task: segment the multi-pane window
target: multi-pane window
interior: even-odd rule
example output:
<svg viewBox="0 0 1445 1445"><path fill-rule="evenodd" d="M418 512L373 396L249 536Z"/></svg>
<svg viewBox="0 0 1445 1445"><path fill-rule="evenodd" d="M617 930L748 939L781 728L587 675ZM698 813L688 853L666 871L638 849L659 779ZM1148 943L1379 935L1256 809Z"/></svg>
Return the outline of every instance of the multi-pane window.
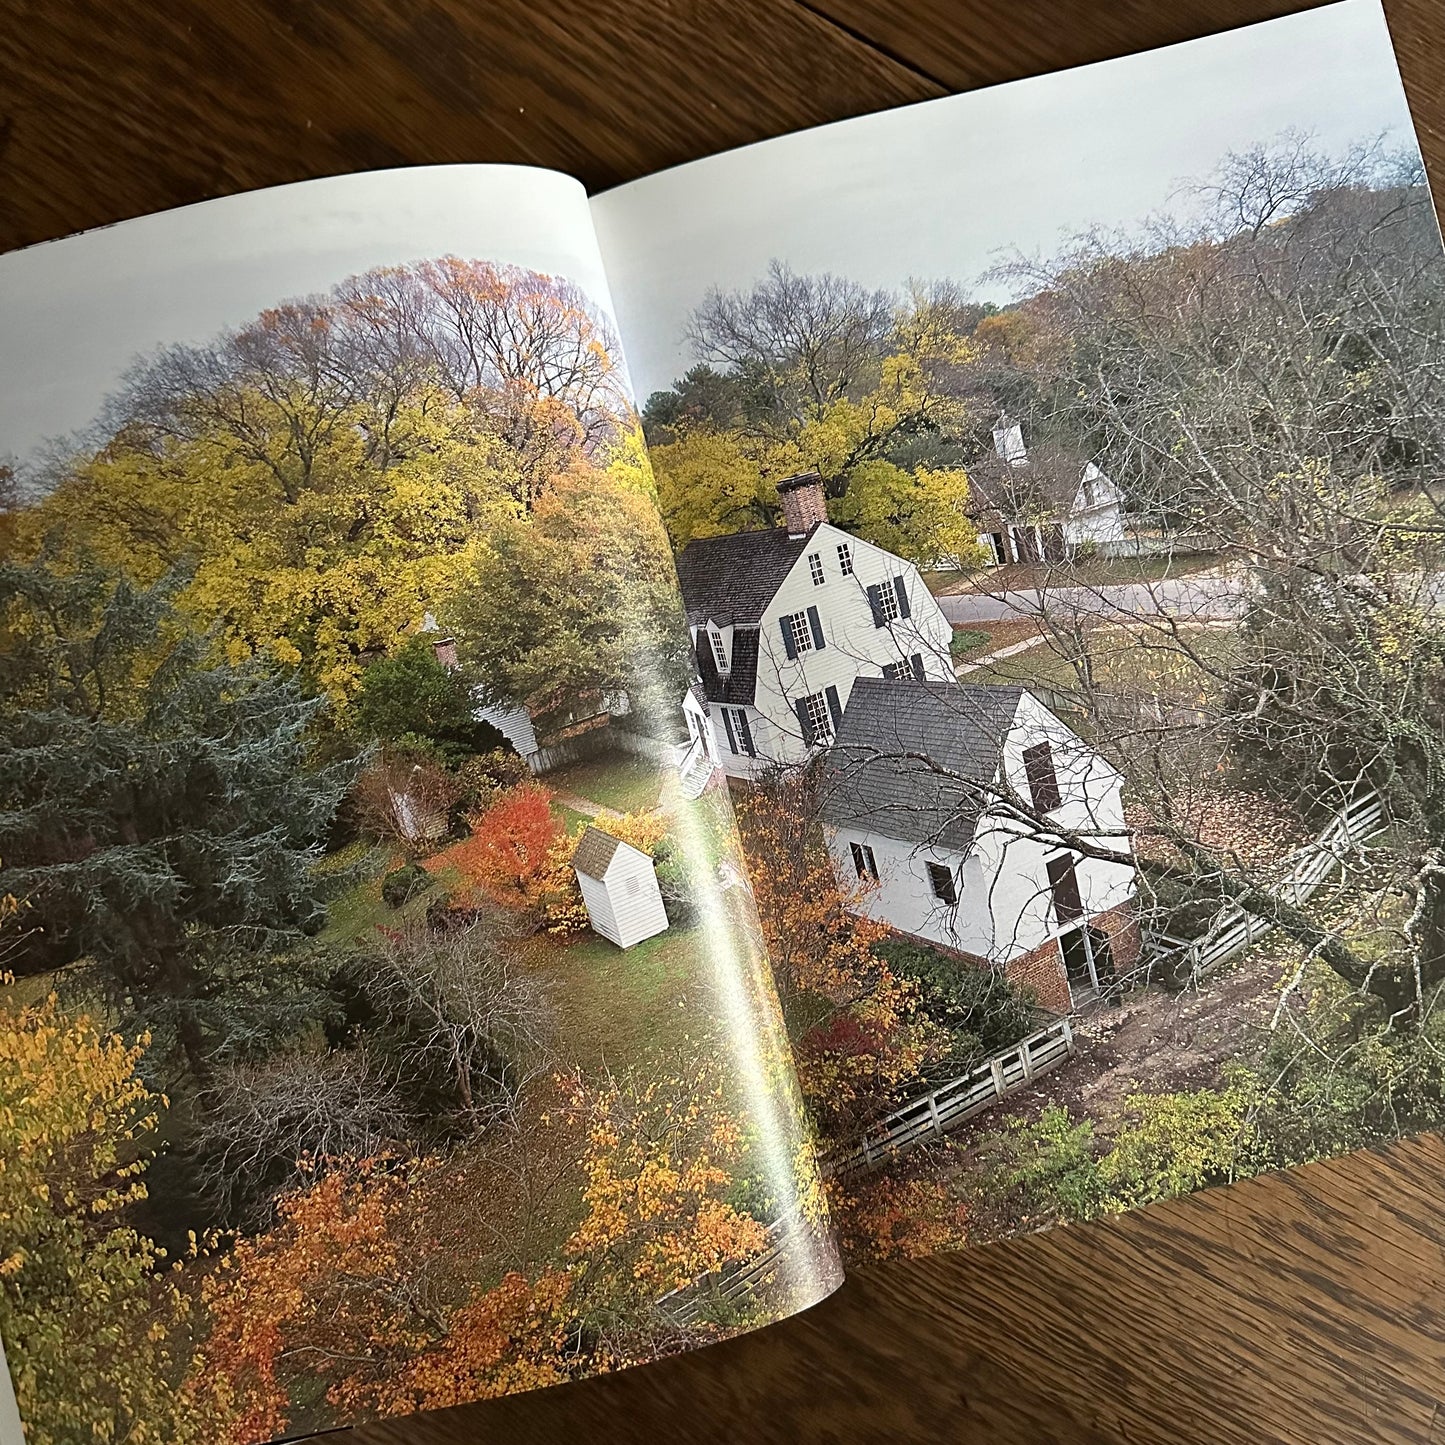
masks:
<svg viewBox="0 0 1445 1445"><path fill-rule="evenodd" d="M870 878L877 879L879 875L873 849L869 845L852 842L850 847L856 874L859 879Z"/></svg>
<svg viewBox="0 0 1445 1445"><path fill-rule="evenodd" d="M812 650L814 646L813 633L805 610L784 616L782 622L792 640L792 653L799 654Z"/></svg>
<svg viewBox="0 0 1445 1445"><path fill-rule="evenodd" d="M826 579L823 564L819 552L808 553L808 562L813 586L822 585Z"/></svg>
<svg viewBox="0 0 1445 1445"><path fill-rule="evenodd" d="M729 665L727 653L723 638L720 631L710 628L709 635L713 655L718 672L725 675L729 670Z"/></svg>
<svg viewBox="0 0 1445 1445"><path fill-rule="evenodd" d="M956 905L958 901L957 883L953 870L948 866L934 862L927 862L926 868L931 890L935 898L950 906Z"/></svg>
<svg viewBox="0 0 1445 1445"><path fill-rule="evenodd" d="M899 618L900 612L897 594L895 587L885 584L878 588L877 593L879 611L885 624L895 621Z"/></svg>
<svg viewBox="0 0 1445 1445"><path fill-rule="evenodd" d="M1023 754L1026 776L1033 807L1040 813L1048 813L1061 806L1061 793L1049 743L1043 742L1025 749Z"/></svg>
<svg viewBox="0 0 1445 1445"><path fill-rule="evenodd" d="M845 577L853 575L853 560L851 554L851 543L844 542L837 545L836 549L841 575Z"/></svg>
<svg viewBox="0 0 1445 1445"><path fill-rule="evenodd" d="M827 700L823 692L806 695L800 702L801 719L804 724L805 742L809 744L830 741L833 735L832 721Z"/></svg>
<svg viewBox="0 0 1445 1445"><path fill-rule="evenodd" d="M744 708L723 707L722 716L730 750L734 754L752 757L757 755L747 712Z"/></svg>
<svg viewBox="0 0 1445 1445"><path fill-rule="evenodd" d="M925 681L922 654L914 654L909 658L883 665L882 674L885 679L897 681Z"/></svg>

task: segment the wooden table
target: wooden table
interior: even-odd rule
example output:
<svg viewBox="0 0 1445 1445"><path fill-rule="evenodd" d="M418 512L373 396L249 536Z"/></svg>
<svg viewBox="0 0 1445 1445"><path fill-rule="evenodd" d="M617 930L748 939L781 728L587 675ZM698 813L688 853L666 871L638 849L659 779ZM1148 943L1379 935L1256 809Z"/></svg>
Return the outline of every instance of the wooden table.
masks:
<svg viewBox="0 0 1445 1445"><path fill-rule="evenodd" d="M1273 0L968 0L580 0L0 0L0 250L226 192L354 169L432 161L508 160L568 169L594 188L786 130L1186 38L1302 8ZM1433 1137L1164 1205L1126 1218L966 1253L858 1271L838 1294L796 1320L695 1354L585 1384L361 1430L359 1442L770 1441L954 1440L1029 1445L1051 1442L1302 1442L1445 1442L1445 1142ZM1435 0L1390 0L1386 5L1434 182L1445 182L1445 17Z"/></svg>

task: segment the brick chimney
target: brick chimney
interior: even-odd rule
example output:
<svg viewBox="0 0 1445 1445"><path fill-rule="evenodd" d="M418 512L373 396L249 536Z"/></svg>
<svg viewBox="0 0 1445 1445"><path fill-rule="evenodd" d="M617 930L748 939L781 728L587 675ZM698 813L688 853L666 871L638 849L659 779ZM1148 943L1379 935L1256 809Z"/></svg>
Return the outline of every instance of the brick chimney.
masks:
<svg viewBox="0 0 1445 1445"><path fill-rule="evenodd" d="M785 524L790 537L803 537L813 526L828 521L822 480L818 472L810 472L783 479L776 484L782 507Z"/></svg>

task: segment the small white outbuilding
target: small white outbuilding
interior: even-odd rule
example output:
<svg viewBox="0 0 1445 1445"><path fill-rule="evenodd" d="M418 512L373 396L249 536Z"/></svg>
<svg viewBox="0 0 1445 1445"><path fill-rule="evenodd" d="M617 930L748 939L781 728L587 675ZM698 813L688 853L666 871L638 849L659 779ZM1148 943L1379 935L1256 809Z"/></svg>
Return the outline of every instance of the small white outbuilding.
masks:
<svg viewBox="0 0 1445 1445"><path fill-rule="evenodd" d="M652 858L642 851L590 824L582 834L572 860L593 931L625 950L668 929L668 922Z"/></svg>

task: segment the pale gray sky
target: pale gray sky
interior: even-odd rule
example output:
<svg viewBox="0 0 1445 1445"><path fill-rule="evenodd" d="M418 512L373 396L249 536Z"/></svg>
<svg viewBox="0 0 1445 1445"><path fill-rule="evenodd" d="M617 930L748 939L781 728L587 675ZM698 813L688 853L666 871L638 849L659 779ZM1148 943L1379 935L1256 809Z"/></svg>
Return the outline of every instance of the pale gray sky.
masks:
<svg viewBox="0 0 1445 1445"><path fill-rule="evenodd" d="M313 181L230 197L130 221L0 257L0 455L31 456L42 443L89 426L129 363L167 343L200 343L284 300L326 291L339 280L373 267L447 255L517 264L574 280L606 311L611 306L582 185L560 174L520 167L454 165L367 173Z"/></svg>
<svg viewBox="0 0 1445 1445"><path fill-rule="evenodd" d="M632 378L640 398L674 380L691 360L681 339L684 322L711 284L731 288L750 285L776 256L800 271L834 271L871 286L898 287L910 277L950 277L972 285L1003 248L1050 252L1069 233L1096 224L1133 224L1165 205L1178 180L1210 170L1225 152L1269 139L1288 127L1312 132L1332 152L1387 131L1401 144L1415 141L1379 0L1345 2L1161 50L887 112L767 142L662 173L594 198L593 211ZM976 285L978 295L1005 299Z"/></svg>

